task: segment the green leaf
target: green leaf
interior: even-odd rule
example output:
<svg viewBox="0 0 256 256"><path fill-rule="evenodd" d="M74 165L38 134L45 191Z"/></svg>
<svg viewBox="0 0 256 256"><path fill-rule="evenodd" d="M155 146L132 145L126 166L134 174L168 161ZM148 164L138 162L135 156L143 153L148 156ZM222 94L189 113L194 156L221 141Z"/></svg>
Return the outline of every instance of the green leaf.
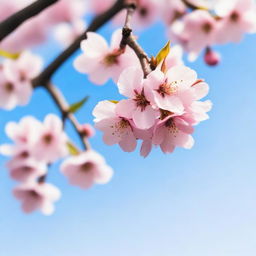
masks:
<svg viewBox="0 0 256 256"><path fill-rule="evenodd" d="M6 58L13 59L15 59L19 58L20 54L21 53L11 53L0 49L0 56Z"/></svg>
<svg viewBox="0 0 256 256"><path fill-rule="evenodd" d="M158 65L166 58L170 51L170 41L168 41L166 45L160 50L156 57L156 65Z"/></svg>
<svg viewBox="0 0 256 256"><path fill-rule="evenodd" d="M73 104L69 107L69 111L67 112L71 113L75 113L76 112L88 101L89 97L87 96L85 97L81 100Z"/></svg>
<svg viewBox="0 0 256 256"><path fill-rule="evenodd" d="M75 145L70 142L67 142L67 147L70 154L70 155L74 156L79 155L80 152L79 151L75 146Z"/></svg>
<svg viewBox="0 0 256 256"><path fill-rule="evenodd" d="M113 100L109 100L109 102L116 104L120 101Z"/></svg>

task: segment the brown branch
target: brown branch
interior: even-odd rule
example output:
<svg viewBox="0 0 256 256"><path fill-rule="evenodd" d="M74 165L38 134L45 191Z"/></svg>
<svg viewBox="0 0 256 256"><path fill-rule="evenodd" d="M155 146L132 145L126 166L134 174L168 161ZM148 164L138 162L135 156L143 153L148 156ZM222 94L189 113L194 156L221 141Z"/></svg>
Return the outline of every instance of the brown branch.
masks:
<svg viewBox="0 0 256 256"><path fill-rule="evenodd" d="M182 0L185 5L189 8L193 10L201 9L202 10L209 10L205 7L198 6L192 3L188 0Z"/></svg>
<svg viewBox="0 0 256 256"><path fill-rule="evenodd" d="M0 24L0 41L1 41L18 27L24 22L29 19L38 14L44 10L58 1L59 0L37 0L37 1L33 3L21 10L12 15L2 22Z"/></svg>
<svg viewBox="0 0 256 256"><path fill-rule="evenodd" d="M82 142L85 149L90 149L90 145L85 134L84 134L80 128L80 125L78 121L75 116L71 113L69 111L70 106L69 105L63 95L57 87L50 83L47 83L44 87L50 95L57 106L61 112L62 116L64 116L70 121L80 138Z"/></svg>
<svg viewBox="0 0 256 256"><path fill-rule="evenodd" d="M126 7L127 11L126 19L125 22L122 33L122 39L120 43L120 49L125 50L126 45L133 49L139 60L145 77L151 72L150 65L149 66L150 60L146 53L136 40L134 35L132 35L132 31L130 23L131 19L132 16L136 8L135 2Z"/></svg>
<svg viewBox="0 0 256 256"><path fill-rule="evenodd" d="M106 23L125 7L125 0L117 0L116 3L105 12L95 17L91 24L90 25L85 32L81 35L65 50L54 60L49 64L46 68L38 77L34 79L33 83L34 87L41 86L45 84L49 81L51 77L62 64L77 50L80 46L81 41L87 38L86 34L90 31L96 31Z"/></svg>

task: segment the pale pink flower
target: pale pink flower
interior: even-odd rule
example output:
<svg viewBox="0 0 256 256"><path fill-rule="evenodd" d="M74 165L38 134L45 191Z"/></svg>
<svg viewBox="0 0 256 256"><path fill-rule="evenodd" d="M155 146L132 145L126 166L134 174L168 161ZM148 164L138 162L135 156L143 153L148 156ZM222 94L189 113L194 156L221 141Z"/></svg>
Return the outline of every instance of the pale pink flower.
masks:
<svg viewBox="0 0 256 256"><path fill-rule="evenodd" d="M158 108L166 110L178 114L182 114L184 110L184 106L189 104L196 98L200 97L194 94L201 94L201 90L208 92L208 87L205 83L204 87L198 84L192 90L192 85L197 82L197 75L195 71L187 67L183 66L175 66L167 71L166 75L158 69L155 70L150 73L145 81L145 89L147 92L148 97L153 105L155 104ZM198 86L200 86L200 90L195 90L199 88Z"/></svg>
<svg viewBox="0 0 256 256"><path fill-rule="evenodd" d="M178 43L180 43L187 52L191 52L197 54L206 47L211 45L215 42L215 38L217 25L217 21L213 18L209 12L202 10L196 10L184 16L184 18L180 21L174 22L170 29L170 38L174 39Z"/></svg>
<svg viewBox="0 0 256 256"><path fill-rule="evenodd" d="M50 113L46 117L41 127L38 131L38 136L37 140L33 146L33 154L37 160L50 163L55 161L67 155L67 136L63 130L62 123L59 117Z"/></svg>
<svg viewBox="0 0 256 256"><path fill-rule="evenodd" d="M187 7L182 0L162 0L158 1L161 2L161 16L167 25L171 24L172 23L177 19L184 15L186 13L187 9Z"/></svg>
<svg viewBox="0 0 256 256"><path fill-rule="evenodd" d="M160 145L161 148L164 153L171 153L174 151L175 147L182 147L188 149L192 148L194 141L191 135L190 135L194 130L191 124L185 120L182 116L174 116L170 115L156 125L153 138L153 144L158 145Z"/></svg>
<svg viewBox="0 0 256 256"><path fill-rule="evenodd" d="M95 14L99 14L106 11L107 10L115 3L115 0L92 0L94 1L90 1L89 5L90 11L94 13Z"/></svg>
<svg viewBox="0 0 256 256"><path fill-rule="evenodd" d="M94 183L97 184L105 184L109 182L113 175L113 171L111 167L106 164L105 159L101 155L94 151L90 150L82 153L76 156L69 157L68 159L64 161L60 168L62 173L68 178L69 182L73 185L78 186L83 189L87 189L91 187Z"/></svg>
<svg viewBox="0 0 256 256"><path fill-rule="evenodd" d="M132 119L134 122L136 127L140 129L147 129L153 126L159 114L151 105L149 99L147 98L146 91L143 84L144 80L144 75L142 71L141 67L131 67L126 69L122 72L118 81L118 88L120 93L130 99L120 101L117 105L117 109L116 110L119 116L129 119Z"/></svg>
<svg viewBox="0 0 256 256"><path fill-rule="evenodd" d="M55 39L64 47L66 47L73 43L75 39L85 31L86 24L85 23L83 20L76 20L71 23L62 23L57 26L54 32Z"/></svg>
<svg viewBox="0 0 256 256"><path fill-rule="evenodd" d="M60 190L56 187L50 184L44 183L29 182L21 185L17 187L13 190L13 193L16 198L21 201L22 206L22 210L26 213L30 213L37 210L41 211L43 214L47 215L51 215L54 211L54 207L53 203L59 199L61 195Z"/></svg>
<svg viewBox="0 0 256 256"><path fill-rule="evenodd" d="M136 0L137 7L131 21L131 26L136 29L142 29L151 25L157 20L161 7L161 2L158 1L160 0ZM126 12L124 9L123 11L118 14L113 20L114 24L121 25L123 25L125 20Z"/></svg>
<svg viewBox="0 0 256 256"><path fill-rule="evenodd" d="M55 24L62 22L71 22L78 19L82 18L85 13L86 13L87 9L87 5L86 1L80 0L71 0L73 1L67 0L60 0L55 4L49 8L48 8L44 14L47 18L47 22L54 25Z"/></svg>
<svg viewBox="0 0 256 256"><path fill-rule="evenodd" d="M32 116L29 116L22 118L19 123L13 122L8 122L5 128L5 131L8 137L13 140L14 143L18 145L23 145L23 147L32 147L32 146L36 141L38 137L38 131L42 128L42 124Z"/></svg>
<svg viewBox="0 0 256 256"><path fill-rule="evenodd" d="M7 168L9 169L10 175L13 179L22 182L27 182L31 180L35 180L40 177L46 174L47 170L47 165L44 163L38 162L31 158L28 158L22 161L17 159L17 157L10 160L7 164Z"/></svg>
<svg viewBox="0 0 256 256"><path fill-rule="evenodd" d="M102 101L97 104L93 111L93 115L95 116L95 127L102 131L104 133L103 137L103 141L108 145L112 145L118 143L123 150L127 152L131 152L135 150L137 143L136 138L134 134L134 129L130 121L124 118L119 116L116 112L116 104L109 101Z"/></svg>
<svg viewBox="0 0 256 256"><path fill-rule="evenodd" d="M31 79L38 75L42 67L42 62L41 58L28 52L23 52L18 59L14 60L9 59L5 59L0 67L0 107L5 109L10 110L14 108L18 105L22 106L27 105L32 95L33 87L32 89Z"/></svg>
<svg viewBox="0 0 256 256"><path fill-rule="evenodd" d="M113 33L110 48L106 41L103 37L96 33L92 32L88 32L86 40L82 41L81 46L83 53L75 60L74 65L79 72L88 74L91 81L97 85L101 85L107 82L111 78L116 82L121 72L126 68L130 66L139 65L138 59L133 51L127 46L124 53L120 52L119 45L121 40L122 34L121 36L122 30L118 30Z"/></svg>
<svg viewBox="0 0 256 256"><path fill-rule="evenodd" d="M176 46L171 46L170 52L169 53L165 60L166 68L169 69L175 66L179 65L183 65L183 59L182 61L183 54L183 50L181 46L179 45L174 45Z"/></svg>
<svg viewBox="0 0 256 256"><path fill-rule="evenodd" d="M215 10L217 14L221 18L218 22L218 28L216 38L216 43L239 42L242 38L245 33L255 33L256 29L256 22L255 18L256 12L256 5L254 0L228 0L224 1L220 1L216 6Z"/></svg>

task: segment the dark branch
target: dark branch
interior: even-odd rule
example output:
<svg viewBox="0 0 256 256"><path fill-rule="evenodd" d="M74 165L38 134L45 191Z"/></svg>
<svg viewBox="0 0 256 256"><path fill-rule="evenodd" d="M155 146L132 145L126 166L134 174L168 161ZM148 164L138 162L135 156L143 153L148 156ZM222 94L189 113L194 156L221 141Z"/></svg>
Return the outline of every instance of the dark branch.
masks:
<svg viewBox="0 0 256 256"><path fill-rule="evenodd" d="M47 83L44 87L50 95L57 106L61 112L62 116L64 116L71 122L73 126L80 138L83 144L85 149L90 149L90 145L87 139L86 134L80 129L80 125L76 118L73 114L69 112L69 105L63 95L58 89L57 87L50 83Z"/></svg>
<svg viewBox="0 0 256 256"><path fill-rule="evenodd" d="M139 60L145 77L149 74L151 70L149 64L150 61L147 55L143 49L138 43L132 33L131 25L130 24L131 18L136 8L136 6L134 2L126 7L127 11L126 19L125 22L122 33L122 39L120 43L120 49L125 50L126 45L133 49Z"/></svg>
<svg viewBox="0 0 256 256"><path fill-rule="evenodd" d="M63 52L35 79L34 79L33 83L34 87L35 87L46 84L50 79L51 77L60 66L79 48L82 40L86 39L86 33L90 31L96 31L106 23L114 16L125 7L124 0L117 0L115 4L108 10L102 14L96 16L90 25L84 33L80 36Z"/></svg>
<svg viewBox="0 0 256 256"><path fill-rule="evenodd" d="M18 27L24 22L34 16L38 14L48 7L52 5L58 1L59 0L39 0L12 15L2 22L0 24L0 41L1 41Z"/></svg>

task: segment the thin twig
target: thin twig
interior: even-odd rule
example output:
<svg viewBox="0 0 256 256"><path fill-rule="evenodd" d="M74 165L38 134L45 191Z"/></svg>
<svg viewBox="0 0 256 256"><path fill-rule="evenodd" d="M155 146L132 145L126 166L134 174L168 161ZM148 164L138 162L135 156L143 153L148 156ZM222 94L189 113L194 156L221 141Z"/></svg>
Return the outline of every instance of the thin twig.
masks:
<svg viewBox="0 0 256 256"><path fill-rule="evenodd" d="M133 49L139 60L144 74L145 78L151 71L149 64L150 60L146 53L136 40L134 35L132 34L131 23L130 25L131 19L131 18L136 8L136 7L135 3L131 3L133 4L130 4L126 7L127 11L125 22L122 33L122 39L120 43L120 49L125 50L126 45Z"/></svg>
<svg viewBox="0 0 256 256"><path fill-rule="evenodd" d="M44 87L50 95L57 106L61 112L62 116L65 116L72 124L74 128L78 134L82 141L83 145L85 149L90 149L90 145L85 135L80 128L80 125L78 121L75 116L71 113L69 111L69 105L63 95L57 87L50 83L47 83Z"/></svg>
<svg viewBox="0 0 256 256"><path fill-rule="evenodd" d="M17 28L24 22L29 19L38 14L47 8L55 3L60 0L39 0L35 2L34 2L28 6L12 15L2 22L0 24L0 41L1 41L7 36L11 33Z"/></svg>

